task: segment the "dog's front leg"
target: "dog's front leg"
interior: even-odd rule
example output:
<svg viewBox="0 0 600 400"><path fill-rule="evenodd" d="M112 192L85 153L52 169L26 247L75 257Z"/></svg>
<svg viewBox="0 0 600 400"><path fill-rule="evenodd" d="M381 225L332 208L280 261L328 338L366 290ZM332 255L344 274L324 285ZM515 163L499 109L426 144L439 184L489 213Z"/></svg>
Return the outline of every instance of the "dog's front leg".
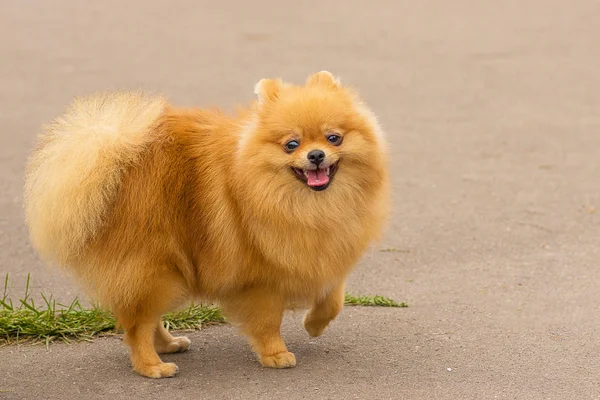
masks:
<svg viewBox="0 0 600 400"><path fill-rule="evenodd" d="M280 333L280 329L284 310L284 301L280 297L262 290L255 289L246 291L230 297L221 303L225 313L234 323L239 324L242 330L247 336L253 350L257 355L260 362L264 367L277 368L288 368L296 366L296 360L294 354L288 351Z"/></svg>
<svg viewBox="0 0 600 400"><path fill-rule="evenodd" d="M321 336L324 331L332 320L336 317L342 308L344 303L345 287L345 282L341 282L330 292L315 302L305 316L303 322L305 328L311 337Z"/></svg>

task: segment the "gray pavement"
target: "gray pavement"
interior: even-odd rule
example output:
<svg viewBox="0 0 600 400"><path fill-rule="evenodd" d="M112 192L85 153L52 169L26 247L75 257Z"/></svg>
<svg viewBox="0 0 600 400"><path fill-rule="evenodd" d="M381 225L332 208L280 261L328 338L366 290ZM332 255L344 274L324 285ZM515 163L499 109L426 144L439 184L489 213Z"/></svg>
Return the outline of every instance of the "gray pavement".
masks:
<svg viewBox="0 0 600 400"><path fill-rule="evenodd" d="M40 125L60 113L74 96L112 88L138 88L165 93L175 104L230 107L252 99L252 87L259 78L277 76L300 83L309 73L327 68L358 89L381 118L391 141L394 211L384 241L365 256L350 280L351 292L386 295L411 304L409 309L346 308L324 337L312 341L302 330L300 313L288 316L284 327L285 339L298 358L298 368L282 371L260 369L244 341L230 326L213 327L191 334L192 350L164 358L178 362L180 373L173 379L155 381L139 377L129 370L126 351L117 336L81 344L0 348L0 399L206 398L215 399L600 399L600 290L600 3L594 0L454 1L326 1L282 2L259 0L251 2L165 1L92 2L24 0L0 2L0 274L10 273L14 297L22 293L26 275L31 272L34 288L66 301L81 293L73 281L42 264L29 245L21 209L24 164ZM398 247L402 252L379 252L379 248Z"/></svg>

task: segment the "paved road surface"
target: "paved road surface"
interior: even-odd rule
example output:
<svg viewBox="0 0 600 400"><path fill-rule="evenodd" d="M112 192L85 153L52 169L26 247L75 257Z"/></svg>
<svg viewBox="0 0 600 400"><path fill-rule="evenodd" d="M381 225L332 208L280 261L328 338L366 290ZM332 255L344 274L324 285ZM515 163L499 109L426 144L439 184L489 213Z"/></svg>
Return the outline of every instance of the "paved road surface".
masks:
<svg viewBox="0 0 600 400"><path fill-rule="evenodd" d="M301 328L299 314L288 318L284 330L290 348L298 354L298 368L285 371L263 370L255 363L243 339L229 327L216 327L192 334L192 351L164 358L177 361L182 371L175 379L156 381L140 378L129 370L126 351L117 338L101 339L93 343L44 347L8 347L0 349L0 398L15 399L152 399L160 397L211 399L600 399L600 228L600 3L594 0L420 1L393 0L208 2L186 0L81 2L61 0L0 0L0 274L11 273L13 295L21 294L27 273L32 273L34 288L67 300L78 294L77 286L41 264L29 245L21 211L23 167L39 125L61 112L73 96L110 88L141 88L163 92L177 105L232 105L252 99L252 87L259 78L277 76L299 82L311 72L326 68L360 89L387 128L393 151L394 214L381 248L396 247L404 252L373 251L364 257L349 286L353 292L383 294L410 303L410 309L346 308L330 331L320 340L309 340Z"/></svg>

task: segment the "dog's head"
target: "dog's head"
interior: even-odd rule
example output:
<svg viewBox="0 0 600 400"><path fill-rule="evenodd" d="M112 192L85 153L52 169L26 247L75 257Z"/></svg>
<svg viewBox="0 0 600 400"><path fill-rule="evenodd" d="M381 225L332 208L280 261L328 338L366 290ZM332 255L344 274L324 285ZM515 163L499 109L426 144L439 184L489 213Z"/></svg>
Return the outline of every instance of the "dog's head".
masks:
<svg viewBox="0 0 600 400"><path fill-rule="evenodd" d="M290 190L296 195L314 191L318 192L329 191L337 185L346 185L358 189L375 184L381 179L380 173L384 148L384 139L379 126L373 114L363 103L355 92L341 85L340 81L327 71L321 71L309 77L304 86L295 86L276 79L261 79L254 88L258 98L254 113L247 122L240 134L238 157L249 177L262 185L269 185Z"/></svg>
<svg viewBox="0 0 600 400"><path fill-rule="evenodd" d="M257 83L255 89L258 99L251 113L240 128L235 168L238 188L237 193L243 196L244 207L254 214L270 221L290 221L295 224L332 229L342 224L364 218L372 212L366 209L386 208L387 186L387 166L385 140L375 117L354 91L344 86L329 72L323 71L309 77L303 86L292 85L277 79L263 79Z"/></svg>

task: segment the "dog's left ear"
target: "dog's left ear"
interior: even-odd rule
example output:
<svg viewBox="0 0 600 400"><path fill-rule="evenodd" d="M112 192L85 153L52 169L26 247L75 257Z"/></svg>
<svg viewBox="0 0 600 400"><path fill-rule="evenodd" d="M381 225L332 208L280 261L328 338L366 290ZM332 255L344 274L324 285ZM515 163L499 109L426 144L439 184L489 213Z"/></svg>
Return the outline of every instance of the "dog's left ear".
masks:
<svg viewBox="0 0 600 400"><path fill-rule="evenodd" d="M257 96L260 103L263 103L275 100L277 99L281 90L285 83L280 79L262 79L254 86L254 91Z"/></svg>
<svg viewBox="0 0 600 400"><path fill-rule="evenodd" d="M307 82L307 86L322 86L334 88L340 88L341 84L340 80L328 71L323 70L312 75L308 77Z"/></svg>

